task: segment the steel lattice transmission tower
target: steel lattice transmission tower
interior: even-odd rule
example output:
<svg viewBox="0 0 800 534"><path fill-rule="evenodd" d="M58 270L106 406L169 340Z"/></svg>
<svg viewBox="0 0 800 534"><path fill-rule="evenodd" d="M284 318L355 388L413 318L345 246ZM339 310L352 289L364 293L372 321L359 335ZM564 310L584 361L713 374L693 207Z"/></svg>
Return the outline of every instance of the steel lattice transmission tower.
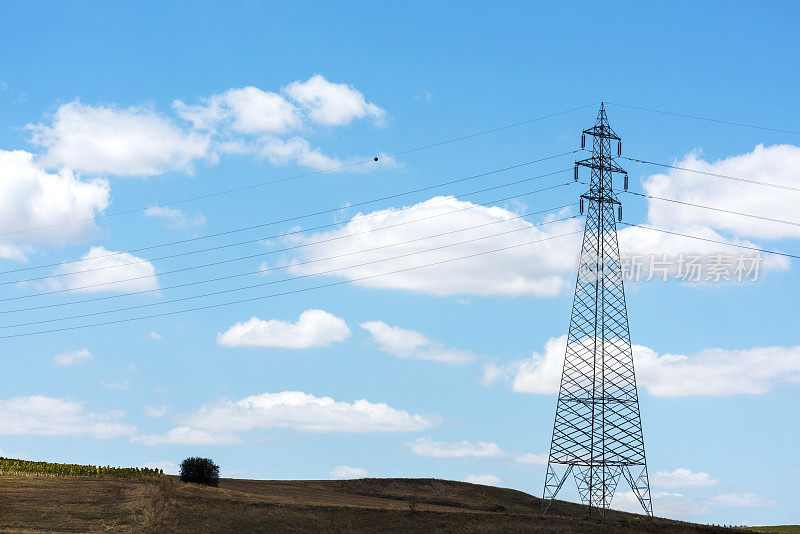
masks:
<svg viewBox="0 0 800 534"><path fill-rule="evenodd" d="M612 180L615 173L624 175L625 189L628 181L627 174L614 160L611 146L621 156L621 140L609 125L605 110L602 104L595 125L582 133L582 148L588 135L592 138L592 157L576 162L575 179L581 166L591 171L590 190L580 198L581 214L587 201L586 221L556 413L544 489L543 511L547 510L571 473L575 477L581 500L589 506L589 514L595 507L602 516L610 505L621 476L627 481L648 515L653 515L624 291L615 217L616 206L621 219L621 204L613 190Z"/></svg>

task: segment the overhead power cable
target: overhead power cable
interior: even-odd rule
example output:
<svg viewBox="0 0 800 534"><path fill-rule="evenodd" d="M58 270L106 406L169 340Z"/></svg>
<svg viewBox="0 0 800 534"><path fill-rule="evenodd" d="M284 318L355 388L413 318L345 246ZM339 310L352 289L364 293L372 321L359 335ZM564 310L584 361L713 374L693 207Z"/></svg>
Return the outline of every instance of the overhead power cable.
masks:
<svg viewBox="0 0 800 534"><path fill-rule="evenodd" d="M765 221L778 223L796 226L800 226L800 222L786 220L768 217L759 215L736 211L705 205L688 202L670 198L662 197L641 193L630 191L624 191L624 193L646 198L694 207L734 215L752 218Z"/></svg>
<svg viewBox="0 0 800 534"><path fill-rule="evenodd" d="M635 227L677 236L713 243L724 245L729 247L733 247L750 250L763 253L782 256L790 258L800 259L799 255L752 246L707 238L692 235L654 227L646 225L621 222L620 224L630 227Z"/></svg>
<svg viewBox="0 0 800 534"><path fill-rule="evenodd" d="M737 122L730 121L680 113L648 108L629 105L611 102L606 102L606 104L642 111L673 116L722 124L749 128L795 135L800 135L800 131L795 131Z"/></svg>
<svg viewBox="0 0 800 534"><path fill-rule="evenodd" d="M177 200L114 212L97 215L93 217L16 230L0 234L0 237L19 234L85 222L142 212L154 207L165 207L254 189L307 177L375 163L380 158L372 158L323 169L258 183ZM473 133L415 147L380 156L385 159L433 148L460 141L501 131L595 106L597 102L569 109Z"/></svg>
<svg viewBox="0 0 800 534"><path fill-rule="evenodd" d="M481 207L485 207L496 203L528 196L570 185L575 182L567 182L548 187L502 198L478 204L474 204L461 208L428 216L350 234L315 241L311 241L294 246L260 252L243 256L234 257L203 264L194 265L157 273L161 276L225 264L269 255L352 237L414 223L438 217L446 216ZM24 299L95 288L148 278L153 275L148 274L133 277L87 285L64 288L0 299L0 302ZM300 234L306 232L338 225L338 222L302 230L298 230L273 236L260 238L254 241L283 237ZM564 208L574 205L575 203L525 214L525 216L533 215ZM396 213L411 209L413 205L396 210ZM364 219L375 216L380 214L364 215Z"/></svg>
<svg viewBox="0 0 800 534"><path fill-rule="evenodd" d="M519 228L462 241L438 246L424 250L411 252L387 258L381 258L359 264L347 266L309 274L300 275L288 278L215 291L167 300L74 315L48 319L43 319L22 323L0 325L0 330L62 321L128 311L164 305L191 300L252 289L316 276L331 274L341 271L409 257L476 242L491 238L498 237L531 229L527 225ZM274 270L305 265L374 251L429 239L431 237L425 236L404 242L392 243L371 249L359 250L328 257L298 262L286 267L277 267L269 270ZM541 226L565 221L576 217L570 216L561 219L543 222L533 226ZM446 232L432 237L438 237L456 232Z"/></svg>
<svg viewBox="0 0 800 534"><path fill-rule="evenodd" d="M124 267L132 265L144 264L162 260L229 248L240 245L254 243L268 239L282 237L290 233L284 233L271 236L258 238L201 249L171 254L149 259L138 258L134 261L72 271L68 271L35 277L0 282L0 286L62 277ZM515 185L566 172L572 169L564 169L557 171L502 184L467 193L459 196L467 196ZM542 189L536 192L542 192L567 185L573 182L567 182ZM339 223L330 223L321 227L337 226ZM303 231L294 231L290 234L300 233ZM381 214L372 214L376 216Z"/></svg>
<svg viewBox="0 0 800 534"><path fill-rule="evenodd" d="M752 179L720 174L667 164L655 162L634 158L623 156L619 158L630 161L645 164L685 171L703 175L711 176L740 182L792 191L800 192L800 187L796 187L787 185L760 181Z"/></svg>
<svg viewBox="0 0 800 534"><path fill-rule="evenodd" d="M148 315L95 323L13 334L3 335L0 339L5 339L22 337L75 330L124 323L141 320L168 316L223 307L237 304L250 302L305 292L353 283L440 265L486 255L582 233L582 231L576 231L490 250L454 258L450 258L427 264L409 267L388 272L354 278L320 285L242 299L178 310Z"/></svg>
<svg viewBox="0 0 800 534"><path fill-rule="evenodd" d="M408 241L391 243L377 247L364 249L340 255L321 258L311 261L295 263L282 267L275 267L240 273L173 285L136 291L128 293L100 296L87 299L7 310L0 310L0 314L5 314L46 309L132 296L215 282L270 272L281 269L321 261L325 261L349 255L364 253L434 238L516 220L537 214L559 210L574 205L574 203L535 212L523 214L508 218L495 220L490 222L432 235L425 236ZM303 244L279 250L265 252L254 256L262 256L282 251L316 245L371 232L395 227L419 221L466 210L477 207L477 205L463 209L414 220L366 231ZM146 276L94 285L89 287L96 287L100 285L112 285L127 281L133 281L150 276ZM575 217L566 217L561 219L549 221L531 226L535 227L564 221Z"/></svg>
<svg viewBox="0 0 800 534"><path fill-rule="evenodd" d="M117 251L92 257L53 263L22 267L4 271L0 271L0 275L89 261L126 254L132 254L154 249L194 242L289 222L294 222L311 217L340 212L342 207L338 206L319 211L237 228L205 235L130 249L123 251ZM414 194L503 172L516 169L579 152L580 149L569 151L517 164L427 186L364 201L349 205L348 208L355 208ZM531 178L519 181L511 182L497 187L502 187L531 180ZM212 248L201 251L215 250ZM489 190L485 189L477 192ZM245 241L249 243L253 241Z"/></svg>

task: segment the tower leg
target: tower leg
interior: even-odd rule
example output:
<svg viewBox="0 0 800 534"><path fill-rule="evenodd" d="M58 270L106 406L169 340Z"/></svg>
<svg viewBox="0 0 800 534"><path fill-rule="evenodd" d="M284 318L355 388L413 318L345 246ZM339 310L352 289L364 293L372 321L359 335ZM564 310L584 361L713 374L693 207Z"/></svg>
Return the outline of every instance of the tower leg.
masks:
<svg viewBox="0 0 800 534"><path fill-rule="evenodd" d="M643 508L646 514L652 517L653 514L648 475L646 465L642 466L632 466L636 470L631 472L631 466L625 466L623 469L623 475L630 485L633 491ZM634 472L639 475L634 476Z"/></svg>
<svg viewBox="0 0 800 534"><path fill-rule="evenodd" d="M548 510L550 506L573 469L572 465L567 466L563 474L564 475L558 475L552 464L548 463L547 473L544 487L542 505L542 513L544 513Z"/></svg>

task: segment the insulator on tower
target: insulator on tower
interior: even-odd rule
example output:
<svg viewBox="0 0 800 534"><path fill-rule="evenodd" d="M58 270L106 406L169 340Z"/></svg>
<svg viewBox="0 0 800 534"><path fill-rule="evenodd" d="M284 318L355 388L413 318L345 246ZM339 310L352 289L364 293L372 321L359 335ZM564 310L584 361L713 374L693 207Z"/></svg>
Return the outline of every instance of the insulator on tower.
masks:
<svg viewBox="0 0 800 534"><path fill-rule="evenodd" d="M624 177L624 190L627 191L629 186L629 179L628 174L625 174Z"/></svg>
<svg viewBox="0 0 800 534"><path fill-rule="evenodd" d="M582 198L580 198L579 205L579 211L582 216L584 212L584 199Z"/></svg>
<svg viewBox="0 0 800 534"><path fill-rule="evenodd" d="M582 134L581 143L581 147L582 149L585 148L585 134Z"/></svg>

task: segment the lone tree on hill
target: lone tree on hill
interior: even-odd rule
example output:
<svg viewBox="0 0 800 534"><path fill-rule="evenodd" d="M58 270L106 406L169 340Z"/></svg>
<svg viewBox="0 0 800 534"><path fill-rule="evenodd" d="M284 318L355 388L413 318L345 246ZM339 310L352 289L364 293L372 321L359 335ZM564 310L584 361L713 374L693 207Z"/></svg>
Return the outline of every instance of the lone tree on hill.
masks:
<svg viewBox="0 0 800 534"><path fill-rule="evenodd" d="M189 482L207 485L217 487L219 478L219 468L210 458L190 457L183 460L180 467L180 480L183 482Z"/></svg>

